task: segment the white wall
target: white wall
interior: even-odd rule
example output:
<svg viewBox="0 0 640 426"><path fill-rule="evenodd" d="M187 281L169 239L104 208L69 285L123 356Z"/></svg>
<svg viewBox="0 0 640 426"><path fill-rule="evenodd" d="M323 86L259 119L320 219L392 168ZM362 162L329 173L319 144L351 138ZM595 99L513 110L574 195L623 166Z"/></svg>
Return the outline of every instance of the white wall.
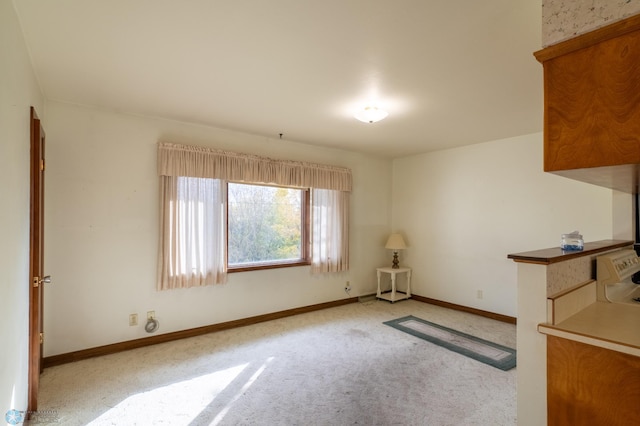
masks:
<svg viewBox="0 0 640 426"><path fill-rule="evenodd" d="M354 296L375 292L375 268L389 263L390 254L382 248L390 230L403 231L411 248L401 253L401 263L414 267L413 292L419 295L517 317L515 264L505 257L511 253L556 246L562 233L580 229L588 242L612 237L612 191L542 172L542 134L535 134L399 159L393 162L339 150L327 149L224 130L49 102L47 106L48 163L47 178L46 264L55 284L47 287L45 307L46 356L148 336L141 327L128 327L128 314L137 312L142 320L148 310L154 310L161 323L159 334L345 298L344 281L351 281ZM306 267L230 274L227 285L156 293L157 210L156 141L202 145L280 158L333 164L353 168L354 190L352 197L351 272L334 276L312 277ZM477 290L483 291L483 299L477 299Z"/></svg>
<svg viewBox="0 0 640 426"><path fill-rule="evenodd" d="M533 134L395 160L393 166L393 230L405 233L410 247L402 255L404 263L414 268L412 283L413 291L419 295L510 316L517 316L517 273L515 263L507 259L507 254L559 246L560 234L579 229L587 242L612 238L612 194L611 190L542 172L542 134ZM483 299L477 298L477 290L483 291Z"/></svg>
<svg viewBox="0 0 640 426"><path fill-rule="evenodd" d="M614 239L635 240L635 214L634 195L617 191L613 191L612 207L613 223L613 227L612 234Z"/></svg>
<svg viewBox="0 0 640 426"><path fill-rule="evenodd" d="M2 198L0 212L0 295L2 318L0 322L0 339L2 346L0 357L0 419L9 409L26 410L27 400L29 300L29 200L30 105L34 106L43 120L43 99L33 73L28 55L12 2L8 0L0 0L0 194Z"/></svg>
<svg viewBox="0 0 640 426"><path fill-rule="evenodd" d="M349 280L353 288L351 296L374 293L375 289L375 268L387 259L383 246L390 225L391 161L333 149L324 149L278 139L272 139L207 127L108 112L53 102L47 104L48 125L46 211L46 265L55 282L45 292L45 331L48 337L44 356L63 353L148 336L141 325L129 328L128 315L136 312L142 320L148 310L154 310L161 326L157 333L164 333L346 298L344 283ZM158 179L156 173L156 145L158 141L200 145L278 158L309 161L352 168L354 185L351 201L351 268L349 273L312 277L307 266L230 274L226 285L159 292L155 291L158 218Z"/></svg>

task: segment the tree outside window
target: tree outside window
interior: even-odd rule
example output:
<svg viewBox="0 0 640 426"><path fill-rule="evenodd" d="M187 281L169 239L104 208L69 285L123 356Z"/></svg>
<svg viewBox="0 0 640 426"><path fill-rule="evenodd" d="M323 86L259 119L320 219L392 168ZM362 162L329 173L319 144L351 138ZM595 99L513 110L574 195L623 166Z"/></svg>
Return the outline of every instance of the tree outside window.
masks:
<svg viewBox="0 0 640 426"><path fill-rule="evenodd" d="M306 190L294 188L234 183L228 183L228 196L227 200L228 212L228 244L227 261L229 269L233 269L302 262L306 262L305 243L306 228L305 211Z"/></svg>

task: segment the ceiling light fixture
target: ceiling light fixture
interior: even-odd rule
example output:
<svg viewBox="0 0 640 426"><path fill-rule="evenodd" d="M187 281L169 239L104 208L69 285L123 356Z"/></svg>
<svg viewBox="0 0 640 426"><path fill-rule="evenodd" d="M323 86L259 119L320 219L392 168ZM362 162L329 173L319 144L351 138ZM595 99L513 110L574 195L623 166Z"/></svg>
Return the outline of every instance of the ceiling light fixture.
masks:
<svg viewBox="0 0 640 426"><path fill-rule="evenodd" d="M379 121L383 119L388 115L387 111L378 108L373 106L367 106L354 114L354 117L359 120L366 123L374 123Z"/></svg>

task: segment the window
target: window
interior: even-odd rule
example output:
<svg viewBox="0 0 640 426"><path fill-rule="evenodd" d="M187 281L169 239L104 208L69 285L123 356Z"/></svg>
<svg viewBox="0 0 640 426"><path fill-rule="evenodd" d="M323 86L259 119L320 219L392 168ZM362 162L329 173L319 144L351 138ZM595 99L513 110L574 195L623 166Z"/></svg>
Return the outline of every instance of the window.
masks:
<svg viewBox="0 0 640 426"><path fill-rule="evenodd" d="M158 172L160 179L160 222L157 289L162 290L222 283L226 281L228 271L233 271L311 264L310 272L314 274L347 271L349 267L349 201L352 184L350 169L311 163L273 159L200 147L158 143Z"/></svg>
<svg viewBox="0 0 640 426"><path fill-rule="evenodd" d="M310 191L301 189L238 183L228 183L227 202L227 266L229 271L255 269L269 267L286 266L309 263L307 244L309 231L307 216Z"/></svg>

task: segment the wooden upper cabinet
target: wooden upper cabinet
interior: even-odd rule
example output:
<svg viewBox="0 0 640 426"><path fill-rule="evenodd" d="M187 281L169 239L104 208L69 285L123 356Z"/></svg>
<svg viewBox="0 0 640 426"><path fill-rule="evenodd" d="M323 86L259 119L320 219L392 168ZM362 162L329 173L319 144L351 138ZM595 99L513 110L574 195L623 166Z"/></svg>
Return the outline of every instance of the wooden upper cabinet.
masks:
<svg viewBox="0 0 640 426"><path fill-rule="evenodd" d="M549 47L535 53L536 58L544 65L544 170L580 180L628 192L637 192L640 160L640 14L608 26Z"/></svg>

